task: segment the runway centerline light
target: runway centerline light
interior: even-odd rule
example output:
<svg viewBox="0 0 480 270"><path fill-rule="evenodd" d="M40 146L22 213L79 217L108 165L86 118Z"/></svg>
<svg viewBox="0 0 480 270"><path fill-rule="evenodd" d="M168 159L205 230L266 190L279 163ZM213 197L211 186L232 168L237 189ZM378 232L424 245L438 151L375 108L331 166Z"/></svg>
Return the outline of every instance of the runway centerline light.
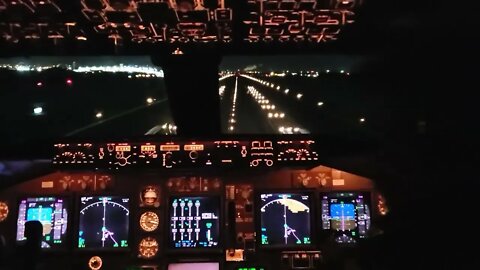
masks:
<svg viewBox="0 0 480 270"><path fill-rule="evenodd" d="M38 106L33 109L33 113L36 115L41 115L43 112L43 108L40 106Z"/></svg>

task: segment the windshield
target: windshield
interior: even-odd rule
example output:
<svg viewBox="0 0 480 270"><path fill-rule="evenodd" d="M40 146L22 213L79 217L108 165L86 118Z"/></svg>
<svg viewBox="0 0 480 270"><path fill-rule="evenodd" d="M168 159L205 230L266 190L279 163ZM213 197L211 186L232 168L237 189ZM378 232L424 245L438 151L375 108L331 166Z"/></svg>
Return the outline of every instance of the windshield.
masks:
<svg viewBox="0 0 480 270"><path fill-rule="evenodd" d="M263 57L257 56L236 56L224 57L220 67L220 85L219 92L223 133L246 134L286 134L307 133L340 135L363 134L380 137L388 133L395 134L401 131L403 135L413 135L423 131L426 124L423 118L421 96L385 95L385 91L395 91L374 69L375 57L362 55L322 55L298 56L284 55ZM147 134L175 134L176 128L168 102L162 70L151 63L150 57L40 57L0 59L0 120L3 126L0 130L0 143L10 146L45 140L53 140L65 137L95 137L99 138L141 136Z"/></svg>

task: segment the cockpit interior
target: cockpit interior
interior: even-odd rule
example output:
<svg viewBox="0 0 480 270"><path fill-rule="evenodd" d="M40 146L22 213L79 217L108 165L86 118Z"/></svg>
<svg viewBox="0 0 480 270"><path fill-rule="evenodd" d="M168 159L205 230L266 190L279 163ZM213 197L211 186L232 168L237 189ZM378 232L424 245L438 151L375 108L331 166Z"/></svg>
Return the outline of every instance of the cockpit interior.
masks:
<svg viewBox="0 0 480 270"><path fill-rule="evenodd" d="M472 262L454 259L461 250L439 253L445 246L436 241L458 240L447 228L461 228L448 205L456 202L451 191L463 184L458 179L468 154L456 155L454 143L460 143L465 154L472 151L471 140L456 139L466 120L460 114L471 109L452 95L439 94L439 87L459 87L453 75L472 78L457 62L470 55L474 42L462 43L459 39L478 31L475 16L453 14L449 8L419 1L365 0L0 0L0 269L101 270L165 270L458 269ZM466 3L454 3L468 10ZM148 67L135 61L148 61Z"/></svg>

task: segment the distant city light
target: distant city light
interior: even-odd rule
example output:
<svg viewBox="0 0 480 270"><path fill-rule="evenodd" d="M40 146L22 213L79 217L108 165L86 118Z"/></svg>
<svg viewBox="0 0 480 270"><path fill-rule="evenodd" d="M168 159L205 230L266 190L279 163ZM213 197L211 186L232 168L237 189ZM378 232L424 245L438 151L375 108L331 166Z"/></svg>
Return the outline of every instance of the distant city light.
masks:
<svg viewBox="0 0 480 270"><path fill-rule="evenodd" d="M326 73L329 73L331 71L328 69L327 68Z"/></svg>
<svg viewBox="0 0 480 270"><path fill-rule="evenodd" d="M154 101L154 99L150 97L146 99L147 104L152 104Z"/></svg>
<svg viewBox="0 0 480 270"><path fill-rule="evenodd" d="M296 95L297 99L301 99L303 95L303 94L300 93Z"/></svg>
<svg viewBox="0 0 480 270"><path fill-rule="evenodd" d="M233 131L234 129L233 125L232 127L231 125L229 128L230 131Z"/></svg>
<svg viewBox="0 0 480 270"><path fill-rule="evenodd" d="M285 129L282 125L280 128L279 126L279 132L283 133Z"/></svg>
<svg viewBox="0 0 480 270"><path fill-rule="evenodd" d="M95 116L98 120L99 119L103 117L103 116L102 112L97 112Z"/></svg>
<svg viewBox="0 0 480 270"><path fill-rule="evenodd" d="M360 118L359 121L361 122L365 122L367 120L364 118Z"/></svg>
<svg viewBox="0 0 480 270"><path fill-rule="evenodd" d="M273 117L273 113L268 113L268 118L272 118Z"/></svg>
<svg viewBox="0 0 480 270"><path fill-rule="evenodd" d="M70 86L74 83L73 82L71 79L67 79L66 82L67 85Z"/></svg>
<svg viewBox="0 0 480 270"><path fill-rule="evenodd" d="M131 79L133 77L130 75L128 75L128 78Z"/></svg>
<svg viewBox="0 0 480 270"><path fill-rule="evenodd" d="M289 89L287 89L283 92L286 94L290 93L289 92Z"/></svg>
<svg viewBox="0 0 480 270"><path fill-rule="evenodd" d="M343 74L343 73L346 71L342 70L339 72Z"/></svg>
<svg viewBox="0 0 480 270"><path fill-rule="evenodd" d="M299 132L300 130L300 128L296 127L292 130L295 132Z"/></svg>
<svg viewBox="0 0 480 270"><path fill-rule="evenodd" d="M285 114L284 113L280 113L279 117L282 118L284 118Z"/></svg>
<svg viewBox="0 0 480 270"><path fill-rule="evenodd" d="M40 106L38 106L34 108L33 111L34 115L41 115L43 112L43 108Z"/></svg>
<svg viewBox="0 0 480 270"><path fill-rule="evenodd" d="M37 87L42 87L43 85L43 83L41 82L37 82L36 86L37 84Z"/></svg>
<svg viewBox="0 0 480 270"><path fill-rule="evenodd" d="M322 102L318 102L317 105L318 106L320 107L321 106L325 103Z"/></svg>

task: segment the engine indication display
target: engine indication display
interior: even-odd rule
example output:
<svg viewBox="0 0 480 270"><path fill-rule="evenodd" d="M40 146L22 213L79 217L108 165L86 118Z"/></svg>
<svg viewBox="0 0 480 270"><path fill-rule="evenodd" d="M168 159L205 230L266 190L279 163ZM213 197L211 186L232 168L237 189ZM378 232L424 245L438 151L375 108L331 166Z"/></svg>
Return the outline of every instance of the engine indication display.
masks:
<svg viewBox="0 0 480 270"><path fill-rule="evenodd" d="M140 218L140 227L146 232L151 232L157 229L159 224L159 218L157 214L154 212L148 211L144 213L143 213Z"/></svg>
<svg viewBox="0 0 480 270"><path fill-rule="evenodd" d="M214 248L219 246L219 224L220 202L219 197L204 196L202 197L172 197L169 204L170 226L170 240L169 244L171 248Z"/></svg>
<svg viewBox="0 0 480 270"><path fill-rule="evenodd" d="M17 231L16 240L21 241L25 240L25 223L28 221L37 220L42 223L43 229L42 248L48 249L49 248L60 248L65 245L68 221L68 214L67 203L62 199L54 197L37 197L35 198L28 198L20 201L17 224Z"/></svg>
<svg viewBox="0 0 480 270"><path fill-rule="evenodd" d="M311 244L311 195L307 193L265 193L260 195L260 242L262 246L271 247L276 247L303 246Z"/></svg>
<svg viewBox="0 0 480 270"><path fill-rule="evenodd" d="M356 243L357 239L366 237L367 232L370 227L370 210L367 201L366 196L362 194L350 193L331 193L322 196L322 229L327 230L332 230L334 233L334 238L337 243L345 243L347 244Z"/></svg>
<svg viewBox="0 0 480 270"><path fill-rule="evenodd" d="M79 221L78 244L78 249L117 249L128 248L129 216L129 198L115 196L111 197L101 196L96 196L92 197L81 197L80 202L81 204Z"/></svg>

